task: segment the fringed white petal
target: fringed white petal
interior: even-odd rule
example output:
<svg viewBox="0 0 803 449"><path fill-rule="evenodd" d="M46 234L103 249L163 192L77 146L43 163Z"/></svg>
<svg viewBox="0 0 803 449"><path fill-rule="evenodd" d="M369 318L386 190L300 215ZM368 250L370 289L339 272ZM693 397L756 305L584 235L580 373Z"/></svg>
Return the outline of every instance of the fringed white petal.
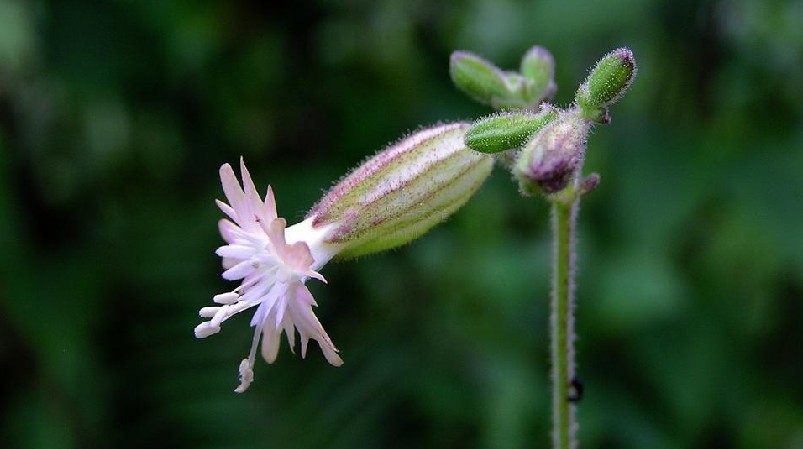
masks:
<svg viewBox="0 0 803 449"><path fill-rule="evenodd" d="M227 244L218 248L215 253L223 259L223 278L229 280L241 280L240 286L233 291L217 295L212 299L218 306L201 308L199 316L210 319L195 327L195 337L204 338L220 331L220 325L230 317L253 307L257 307L250 324L255 330L248 357L241 362L239 369L240 383L235 392L244 392L253 380L256 349L269 364L276 360L281 343L281 334L285 333L291 349L295 347L295 331L301 337L303 357L309 338L318 341L327 360L338 367L342 362L337 351L312 310L314 299L304 284L310 278L326 281L316 270L323 266L334 254L334 249L323 246L327 229L315 229L307 220L287 230L285 220L277 217L273 190L269 186L263 200L259 195L247 169L241 159L242 187L230 166L226 164L220 168L221 181L228 203L217 201L218 206L228 218L219 220L219 231ZM291 243L287 243L288 235L292 235Z"/></svg>

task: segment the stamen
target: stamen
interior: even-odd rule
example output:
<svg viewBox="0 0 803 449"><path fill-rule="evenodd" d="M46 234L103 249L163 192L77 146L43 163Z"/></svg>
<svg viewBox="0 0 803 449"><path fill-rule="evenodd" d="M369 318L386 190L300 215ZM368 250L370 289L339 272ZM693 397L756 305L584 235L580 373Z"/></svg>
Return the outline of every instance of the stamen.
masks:
<svg viewBox="0 0 803 449"><path fill-rule="evenodd" d="M222 322L232 315L232 313L228 313L232 306L221 306L215 314L210 321L210 325L214 327L219 327Z"/></svg>
<svg viewBox="0 0 803 449"><path fill-rule="evenodd" d="M194 331L196 338L205 338L216 333L220 331L220 326L213 326L208 322L204 322L197 325Z"/></svg>
<svg viewBox="0 0 803 449"><path fill-rule="evenodd" d="M202 307L199 312L199 316L205 318L210 318L214 316L221 307Z"/></svg>
<svg viewBox="0 0 803 449"><path fill-rule="evenodd" d="M262 330L260 325L255 326L255 332L249 354L248 358L242 360L239 367L240 384L234 391L238 393L242 393L247 390L254 378L253 368L255 361L256 349L259 343L260 336Z"/></svg>
<svg viewBox="0 0 803 449"><path fill-rule="evenodd" d="M216 295L213 297L213 301L217 303L226 305L236 303L239 299L240 295L234 291Z"/></svg>
<svg viewBox="0 0 803 449"><path fill-rule="evenodd" d="M243 359L239 366L239 370L240 384L234 391L237 393L242 393L247 390L254 378L253 367L253 361L247 359Z"/></svg>

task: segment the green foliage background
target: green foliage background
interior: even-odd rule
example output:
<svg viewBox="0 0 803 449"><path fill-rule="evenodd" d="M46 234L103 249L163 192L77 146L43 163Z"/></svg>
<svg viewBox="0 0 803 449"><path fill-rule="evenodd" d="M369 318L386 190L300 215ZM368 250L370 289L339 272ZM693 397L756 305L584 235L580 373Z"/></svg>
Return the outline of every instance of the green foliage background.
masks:
<svg viewBox="0 0 803 449"><path fill-rule="evenodd" d="M582 448L803 448L803 27L801 2L745 0L564 2L559 0L380 1L0 0L0 448L549 448L547 336L550 249L547 205L519 198L508 175L499 170L472 201L446 224L401 250L325 267L329 285L312 284L320 317L347 362L341 369L328 366L314 346L305 361L283 348L276 365L258 364L255 383L246 395L235 395L237 365L250 345L249 317L232 318L220 334L201 342L193 337L197 310L231 285L220 279L215 199L222 196L216 168L244 154L259 185L273 184L282 215L295 222L332 182L368 155L421 124L475 118L490 112L453 89L448 78L448 55L454 49L472 50L510 69L533 43L548 47L557 59L558 103L566 104L596 58L618 45L632 46L641 69L631 92L612 111L612 125L597 128L590 142L588 170L602 173L601 187L585 199L579 223L579 370L588 390L579 410Z"/></svg>

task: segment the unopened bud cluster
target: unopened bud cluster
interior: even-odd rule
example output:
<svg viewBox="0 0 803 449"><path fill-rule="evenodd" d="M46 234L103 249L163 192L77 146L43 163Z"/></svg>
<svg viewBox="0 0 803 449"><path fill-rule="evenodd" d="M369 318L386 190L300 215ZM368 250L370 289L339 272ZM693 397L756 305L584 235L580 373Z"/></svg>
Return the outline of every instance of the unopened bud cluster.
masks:
<svg viewBox="0 0 803 449"><path fill-rule="evenodd" d="M522 59L519 72L503 71L490 62L469 52L459 51L453 53L450 60L450 73L452 80L458 88L477 101L498 109L510 109L531 108L552 97L557 89L553 80L554 74L554 60L549 51L537 46L531 48Z"/></svg>
<svg viewBox="0 0 803 449"><path fill-rule="evenodd" d="M523 94L498 88L506 75L481 58L462 52L455 53L452 58L452 76L458 86L474 98L500 109L511 109L511 105L523 105L519 111L506 111L477 121L466 133L466 144L476 152L513 154L512 172L524 195L544 194L557 199L560 193L572 188L571 194L581 194L594 188L600 180L595 173L583 181L581 176L588 136L593 125L609 123L609 106L618 101L629 88L636 74L635 60L630 49L620 48L604 56L590 72L587 78L578 88L573 107L561 109L542 102L536 113L530 98ZM544 95L537 97L539 103L555 92L555 85L553 80L554 62L550 54L539 47L534 47L523 58L520 77L526 79Z"/></svg>

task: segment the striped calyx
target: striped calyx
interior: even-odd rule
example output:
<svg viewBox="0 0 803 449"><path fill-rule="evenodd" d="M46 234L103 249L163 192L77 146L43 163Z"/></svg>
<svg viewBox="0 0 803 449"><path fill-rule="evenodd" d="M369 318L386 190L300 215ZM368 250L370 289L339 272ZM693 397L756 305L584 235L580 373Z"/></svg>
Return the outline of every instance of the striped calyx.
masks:
<svg viewBox="0 0 803 449"><path fill-rule="evenodd" d="M465 146L464 137L469 125L461 123L442 125L417 131L373 156L341 180L313 207L307 216L313 227L331 226L325 243L336 245L339 249L337 257L348 258L396 247L412 241L449 216L467 201L490 173L494 162L493 157L470 150Z"/></svg>

